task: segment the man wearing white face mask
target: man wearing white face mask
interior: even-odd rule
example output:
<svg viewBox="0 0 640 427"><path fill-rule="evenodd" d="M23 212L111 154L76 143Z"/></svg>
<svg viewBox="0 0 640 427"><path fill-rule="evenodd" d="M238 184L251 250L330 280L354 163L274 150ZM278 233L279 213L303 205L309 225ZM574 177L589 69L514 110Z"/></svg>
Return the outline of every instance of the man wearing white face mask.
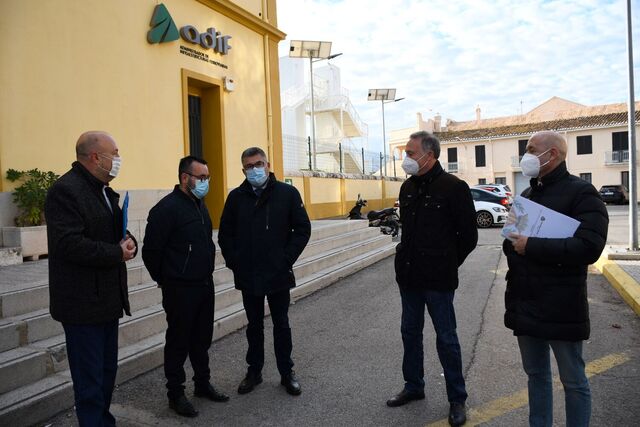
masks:
<svg viewBox="0 0 640 427"><path fill-rule="evenodd" d="M529 141L520 164L524 175L531 177L530 186L521 194L528 199L580 221L580 225L572 238L532 238L512 233L502 245L508 261L505 324L517 337L524 369L528 376L529 410L529 422L531 426L553 426L552 378L550 364L550 347L554 352L565 393L566 426L571 427L589 426L591 403L590 390L582 354L582 342L589 338L590 330L586 283L588 266L599 258L607 239L608 217L606 208L595 188L589 183L569 174L566 167L567 142L557 132L545 131L534 134Z"/></svg>
<svg viewBox="0 0 640 427"><path fill-rule="evenodd" d="M109 410L117 371L118 337L118 323L123 314L131 315L128 298L126 262L137 254L137 242L129 233L123 238L123 214L118 204L119 196L108 185L118 174L120 163L118 148L113 137L105 132L90 131L82 134L76 144L76 161L72 164L72 168L57 181L48 192L45 204L49 254L49 276L50 310L53 318L62 323L65 334L67 354L73 383L77 418L80 426L114 426L115 419Z"/></svg>
<svg viewBox="0 0 640 427"><path fill-rule="evenodd" d="M288 312L290 301L290 289L295 286L293 265L304 249L310 237L311 231L310 222L299 193L295 187L278 181L273 173L269 171L270 165L263 150L257 147L250 147L241 154L242 169L246 179L240 186L230 192L223 210L218 238L227 267L233 271L235 287L241 291L248 324L246 333L248 344L246 359L249 370L237 389L239 394L250 393L262 380L261 372L264 362L264 302L267 298L273 323L274 348L282 384L290 395L300 395L301 388L293 370L291 329L289 325Z"/></svg>
<svg viewBox="0 0 640 427"><path fill-rule="evenodd" d="M214 315L214 285L212 276L214 269L216 248L212 238L212 222L203 199L208 192L210 176L206 160L193 156L188 156L180 160L178 170L179 182L171 193L158 202L149 213L142 252L144 262L152 278L162 289L162 302L167 318L166 342L164 352L164 369L167 380L166 385L170 408L181 416L194 417L199 413L184 394L185 371L184 364L188 355L194 371L194 395L218 402L226 402L229 397L215 389L211 383L208 352L212 342Z"/></svg>
<svg viewBox="0 0 640 427"><path fill-rule="evenodd" d="M458 286L458 269L477 244L477 234L474 205L468 185L463 181L444 171L439 162L440 144L437 138L428 132L420 131L411 135L405 149L406 155L402 167L411 177L402 184L399 197L403 228L401 243L397 246L395 262L396 280L399 286L402 304L401 330L404 348L402 368L405 384L402 391L386 402L388 406L397 407L425 397L423 341L424 314L426 305L436 333L436 347L445 378L448 400L450 404L449 423L457 427L466 421L465 403L467 396L462 369L461 352L456 330L456 322L453 302L455 290Z"/></svg>

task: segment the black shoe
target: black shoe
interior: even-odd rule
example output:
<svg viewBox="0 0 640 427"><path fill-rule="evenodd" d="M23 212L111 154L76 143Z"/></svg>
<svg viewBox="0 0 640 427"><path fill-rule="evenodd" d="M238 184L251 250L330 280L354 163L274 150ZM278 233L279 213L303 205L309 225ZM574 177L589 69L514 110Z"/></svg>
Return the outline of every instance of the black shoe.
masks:
<svg viewBox="0 0 640 427"><path fill-rule="evenodd" d="M466 412L464 403L450 402L450 409L448 419L450 425L455 427L458 426L462 426L466 421Z"/></svg>
<svg viewBox="0 0 640 427"><path fill-rule="evenodd" d="M262 378L261 374L255 374L251 372L248 372L245 377L240 384L238 388L238 394L246 394L252 391L258 384L262 383Z"/></svg>
<svg viewBox="0 0 640 427"><path fill-rule="evenodd" d="M392 407L396 407L404 405L414 400L420 400L425 398L424 392L410 392L404 389L392 398L387 401L387 406Z"/></svg>
<svg viewBox="0 0 640 427"><path fill-rule="evenodd" d="M194 391L194 395L198 397L203 397L216 402L227 402L230 397L216 390L211 384L207 384L206 388L200 388L196 387Z"/></svg>
<svg viewBox="0 0 640 427"><path fill-rule="evenodd" d="M281 385L285 386L287 393L296 396L301 394L301 387L295 376L295 372L293 370L287 374L281 377Z"/></svg>
<svg viewBox="0 0 640 427"><path fill-rule="evenodd" d="M183 395L175 399L169 399L169 407L175 411L179 415L187 417L195 417L198 415L198 411L194 408L190 401L187 399L185 395Z"/></svg>

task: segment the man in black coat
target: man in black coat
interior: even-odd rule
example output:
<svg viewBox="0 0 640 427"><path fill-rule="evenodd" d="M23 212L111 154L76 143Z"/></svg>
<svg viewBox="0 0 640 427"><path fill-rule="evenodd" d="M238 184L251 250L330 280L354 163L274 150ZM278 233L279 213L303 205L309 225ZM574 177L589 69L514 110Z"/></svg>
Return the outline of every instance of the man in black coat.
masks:
<svg viewBox="0 0 640 427"><path fill-rule="evenodd" d="M149 214L142 251L143 260L152 278L162 289L162 304L166 313L168 326L164 351L164 369L167 380L169 406L180 415L194 417L198 412L184 394L185 371L184 364L188 355L194 371L195 395L219 402L224 402L230 399L210 385L210 373L208 352L213 338L214 308L215 291L212 274L214 270L216 249L212 237L212 223L203 198L208 192L210 176L206 161L193 156L188 156L180 160L178 170L179 184L152 208Z"/></svg>
<svg viewBox="0 0 640 427"><path fill-rule="evenodd" d="M467 183L443 170L439 162L440 144L437 138L428 132L421 131L412 134L406 146L406 156L402 166L410 178L403 183L399 198L403 228L401 242L397 247L395 262L396 279L400 289L402 308L401 330L404 348L404 354L402 367L405 385L402 391L387 402L388 406L394 407L403 405L411 401L424 398L423 343L424 312L426 305L436 333L436 347L444 373L450 406L449 421L451 425L462 425L466 421L465 406L467 395L462 370L461 352L456 330L456 322L453 302L455 290L458 286L458 269L477 244L478 233L476 228L474 204Z"/></svg>
<svg viewBox="0 0 640 427"><path fill-rule="evenodd" d="M289 290L295 286L293 266L308 242L311 232L310 222L299 193L295 187L278 181L270 171L270 165L263 150L253 146L242 153L241 160L246 180L229 194L224 207L218 238L227 267L233 270L236 289L242 291L243 302L248 321L247 331L248 349L246 357L248 371L238 388L238 393L243 394L250 392L262 381L261 371L264 363L264 301L266 295L273 323L274 346L278 370L281 376L281 383L289 394L300 395L301 389L293 370L291 333L288 316L290 297Z"/></svg>
<svg viewBox="0 0 640 427"><path fill-rule="evenodd" d="M595 188L589 183L569 174L566 167L567 142L556 132L547 131L534 134L530 139L520 164L524 175L531 177L531 187L523 191L523 196L546 207L578 220L580 224L572 238L538 238L512 234L502 245L508 261L505 324L517 337L524 369L528 376L530 425L551 426L553 421L552 382L549 347L553 348L565 394L566 421L568 426L585 426L589 425L591 402L589 385L582 356L582 342L589 338L590 329L586 282L588 265L599 259L607 238L608 216L605 206Z"/></svg>
<svg viewBox="0 0 640 427"><path fill-rule="evenodd" d="M45 203L49 257L49 276L50 310L52 317L62 323L65 333L67 355L73 382L76 412L80 426L115 426L115 419L109 411L117 371L118 323L124 312L130 316L128 296L126 262L134 257L137 252L135 240L129 235L125 238L123 231L123 213L118 205L119 197L107 184L117 176L121 162L116 143L110 135L104 132L91 131L81 134L76 145L76 161L72 164L72 168L55 182L48 192Z"/></svg>

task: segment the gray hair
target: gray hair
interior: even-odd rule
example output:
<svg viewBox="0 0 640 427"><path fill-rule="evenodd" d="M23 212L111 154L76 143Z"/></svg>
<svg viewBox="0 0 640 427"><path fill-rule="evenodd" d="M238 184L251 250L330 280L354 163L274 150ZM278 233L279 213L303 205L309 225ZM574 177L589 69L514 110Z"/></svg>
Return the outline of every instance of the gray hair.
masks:
<svg viewBox="0 0 640 427"><path fill-rule="evenodd" d="M267 157L265 153L261 148L257 147L250 147L242 152L241 157L241 161L245 159L245 158L252 157L256 155L261 155L267 161Z"/></svg>
<svg viewBox="0 0 640 427"><path fill-rule="evenodd" d="M432 134L426 131L419 131L411 134L409 139L418 139L420 140L423 151L426 152L430 151L434 153L434 157L438 160L440 153L440 141Z"/></svg>

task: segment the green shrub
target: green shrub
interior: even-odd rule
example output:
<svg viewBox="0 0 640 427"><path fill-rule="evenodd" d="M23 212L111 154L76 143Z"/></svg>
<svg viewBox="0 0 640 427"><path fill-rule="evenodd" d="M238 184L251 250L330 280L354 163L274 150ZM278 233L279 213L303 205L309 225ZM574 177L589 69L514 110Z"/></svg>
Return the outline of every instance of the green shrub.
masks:
<svg viewBox="0 0 640 427"><path fill-rule="evenodd" d="M24 182L17 187L13 193L13 199L20 211L20 215L14 220L18 227L44 225L46 222L44 216L44 205L47 192L50 187L60 176L50 171L41 171L36 168L28 171L19 171L12 169L7 170L6 178L11 182L22 181Z"/></svg>

